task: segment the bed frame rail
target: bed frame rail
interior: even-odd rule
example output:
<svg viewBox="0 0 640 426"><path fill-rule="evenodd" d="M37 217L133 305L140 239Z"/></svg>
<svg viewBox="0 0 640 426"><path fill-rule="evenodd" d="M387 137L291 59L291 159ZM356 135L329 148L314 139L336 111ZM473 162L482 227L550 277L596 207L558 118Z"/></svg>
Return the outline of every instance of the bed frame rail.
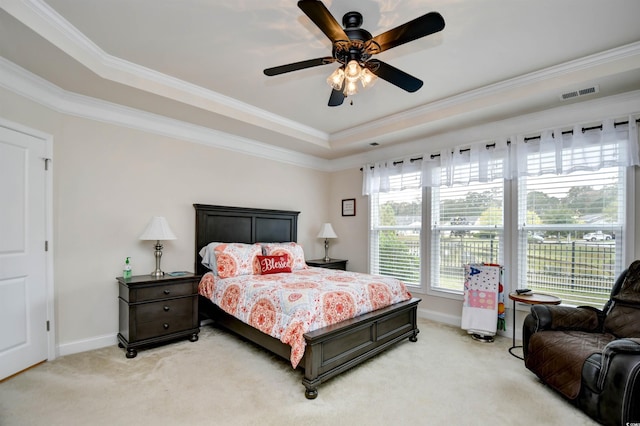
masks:
<svg viewBox="0 0 640 426"><path fill-rule="evenodd" d="M303 383L306 389L305 396L309 399L314 399L317 395L317 386L323 382L355 366L383 351L398 342L406 338L413 342L417 341L417 306L421 299L414 298L337 324L304 334L307 344L305 355L305 372Z"/></svg>

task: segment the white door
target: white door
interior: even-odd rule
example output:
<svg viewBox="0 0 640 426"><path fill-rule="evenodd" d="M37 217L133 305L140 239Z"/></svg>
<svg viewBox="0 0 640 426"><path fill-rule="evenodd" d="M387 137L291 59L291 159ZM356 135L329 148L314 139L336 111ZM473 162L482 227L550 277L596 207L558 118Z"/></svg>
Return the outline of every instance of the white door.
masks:
<svg viewBox="0 0 640 426"><path fill-rule="evenodd" d="M0 126L0 380L47 359L48 351L47 328L47 297L45 240L46 234L45 189L45 171L46 141L29 135Z"/></svg>

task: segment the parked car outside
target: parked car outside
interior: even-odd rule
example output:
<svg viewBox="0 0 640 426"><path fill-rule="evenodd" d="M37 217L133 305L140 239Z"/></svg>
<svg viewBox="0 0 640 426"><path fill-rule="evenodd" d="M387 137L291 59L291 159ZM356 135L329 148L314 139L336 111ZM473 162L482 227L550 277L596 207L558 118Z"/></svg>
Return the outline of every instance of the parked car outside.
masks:
<svg viewBox="0 0 640 426"><path fill-rule="evenodd" d="M586 241L598 241L611 240L612 236L608 234L606 234L601 231L597 231L597 232L588 233L583 235L583 239Z"/></svg>
<svg viewBox="0 0 640 426"><path fill-rule="evenodd" d="M528 242L536 243L540 244L544 242L544 237L541 236L541 235L529 233L528 236Z"/></svg>

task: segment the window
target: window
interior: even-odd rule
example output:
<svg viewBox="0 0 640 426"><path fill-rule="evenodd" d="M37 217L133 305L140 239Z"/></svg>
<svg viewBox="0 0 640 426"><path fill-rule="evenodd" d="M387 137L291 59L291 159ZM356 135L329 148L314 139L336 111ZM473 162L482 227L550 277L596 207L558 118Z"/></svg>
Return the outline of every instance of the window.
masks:
<svg viewBox="0 0 640 426"><path fill-rule="evenodd" d="M555 295L561 298L564 303L575 305L588 305L601 308L607 300L615 279L622 269L622 254L625 196L625 168L611 167L594 172L576 172L566 175L545 175L534 177L523 177L519 179L519 215L518 219L519 251L519 280L520 286Z"/></svg>
<svg viewBox="0 0 640 426"><path fill-rule="evenodd" d="M420 241L422 217L422 188L403 189L402 181L407 179L407 175L394 175L389 178L389 191L371 194L370 262L370 273L393 276L403 280L405 284L419 286L421 265L420 256Z"/></svg>
<svg viewBox="0 0 640 426"><path fill-rule="evenodd" d="M437 290L462 292L464 280L464 265L471 263L501 263L503 258L503 184L502 179L488 183L473 183L448 187L433 188L431 192L432 225L431 230L431 288Z"/></svg>
<svg viewBox="0 0 640 426"><path fill-rule="evenodd" d="M371 204L370 272L397 276L411 285L422 286L446 296L462 297L464 282L463 265L470 263L497 263L504 264L508 290L525 287L559 296L565 304L602 307L616 278L633 256L634 241L625 241L625 235L632 227L626 222L635 216L634 188L636 168L639 163L637 118L630 115L627 121L603 120L601 125L586 127L576 125L571 129L546 129L539 136L527 137L521 134L498 138L492 143L478 143L398 161L369 164L363 170L363 195L369 195ZM422 210L422 197L427 202Z"/></svg>

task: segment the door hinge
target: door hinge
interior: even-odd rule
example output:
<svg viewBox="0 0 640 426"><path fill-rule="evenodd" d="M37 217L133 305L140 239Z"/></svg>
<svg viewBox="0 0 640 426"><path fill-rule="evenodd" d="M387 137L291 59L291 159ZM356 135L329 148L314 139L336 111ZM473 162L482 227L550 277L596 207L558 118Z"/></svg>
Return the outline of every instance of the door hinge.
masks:
<svg viewBox="0 0 640 426"><path fill-rule="evenodd" d="M45 241L45 251L48 251L48 241Z"/></svg>
<svg viewBox="0 0 640 426"><path fill-rule="evenodd" d="M48 171L48 167L49 163L51 160L50 158L44 158L45 170L46 171Z"/></svg>
<svg viewBox="0 0 640 426"><path fill-rule="evenodd" d="M46 322L46 331L49 332L50 330L50 322L48 319Z"/></svg>

